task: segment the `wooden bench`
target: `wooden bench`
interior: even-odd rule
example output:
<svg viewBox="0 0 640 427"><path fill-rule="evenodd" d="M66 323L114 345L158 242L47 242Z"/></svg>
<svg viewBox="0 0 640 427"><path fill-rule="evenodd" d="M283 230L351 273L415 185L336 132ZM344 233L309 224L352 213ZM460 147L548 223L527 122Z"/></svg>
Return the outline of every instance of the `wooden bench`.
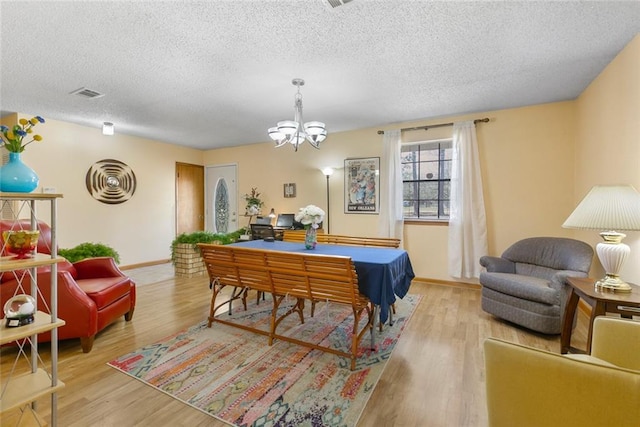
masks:
<svg viewBox="0 0 640 427"><path fill-rule="evenodd" d="M375 237L361 237L341 235L318 233L317 236L317 242L321 244L332 244L358 246L378 247L399 248L400 243L400 239ZM305 230L285 230L283 233L283 241L294 242L304 242L305 238Z"/></svg>
<svg viewBox="0 0 640 427"><path fill-rule="evenodd" d="M368 328L371 335L371 346L374 347L373 325L374 307L370 300L359 292L357 274L351 257L293 253L239 247L228 245L198 244L212 284L212 295L208 326L214 322L218 322L252 331L269 337L268 344L272 344L275 338L350 358L351 362L351 370L355 369L358 346ZM297 313L302 324L304 321L303 309L306 300L314 302L323 301L343 304L351 306L354 319L350 352L343 351L279 334L277 330L279 324L290 314ZM232 293L232 299L241 298L245 289L268 293L272 296L273 306L270 321L269 332L230 321L215 315L227 302L216 302L220 292L227 286L231 286L241 291ZM287 296L296 298L296 303L283 314L278 315L278 309ZM359 324L365 314L368 322L359 330Z"/></svg>
<svg viewBox="0 0 640 427"><path fill-rule="evenodd" d="M331 244L368 247L393 248L399 248L400 244L400 239L375 237L362 237L317 233L317 242L323 244ZM305 230L285 230L283 234L283 241L292 242L304 242L305 238ZM393 314L395 314L395 305L391 303L391 308L389 320L391 326L393 323ZM383 325L380 321L379 329L382 331Z"/></svg>

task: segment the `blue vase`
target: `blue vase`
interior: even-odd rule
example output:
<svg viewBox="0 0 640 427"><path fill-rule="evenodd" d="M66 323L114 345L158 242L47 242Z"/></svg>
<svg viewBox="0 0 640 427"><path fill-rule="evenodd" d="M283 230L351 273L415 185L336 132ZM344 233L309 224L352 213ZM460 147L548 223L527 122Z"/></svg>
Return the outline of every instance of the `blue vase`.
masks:
<svg viewBox="0 0 640 427"><path fill-rule="evenodd" d="M22 162L20 153L9 152L9 162L0 168L0 191L6 192L29 193L36 189L39 183L39 179L36 173L32 169Z"/></svg>

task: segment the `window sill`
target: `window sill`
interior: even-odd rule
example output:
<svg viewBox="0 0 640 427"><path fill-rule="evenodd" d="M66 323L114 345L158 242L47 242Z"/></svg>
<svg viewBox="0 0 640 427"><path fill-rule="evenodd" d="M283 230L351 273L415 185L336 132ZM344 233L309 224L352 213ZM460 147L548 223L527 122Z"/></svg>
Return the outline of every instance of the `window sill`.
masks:
<svg viewBox="0 0 640 427"><path fill-rule="evenodd" d="M418 225L441 226L448 226L449 222L448 220L439 220L417 219L405 219L404 222L405 225Z"/></svg>

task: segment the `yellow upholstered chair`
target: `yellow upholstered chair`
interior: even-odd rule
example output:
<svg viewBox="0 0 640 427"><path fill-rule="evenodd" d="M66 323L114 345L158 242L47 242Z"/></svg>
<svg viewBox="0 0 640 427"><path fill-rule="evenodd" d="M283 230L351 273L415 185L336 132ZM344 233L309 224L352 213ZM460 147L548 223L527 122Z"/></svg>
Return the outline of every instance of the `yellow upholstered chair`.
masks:
<svg viewBox="0 0 640 427"><path fill-rule="evenodd" d="M562 355L490 338L484 342L488 418L490 427L609 426L640 426L640 322L631 320L600 316L594 321L592 355Z"/></svg>

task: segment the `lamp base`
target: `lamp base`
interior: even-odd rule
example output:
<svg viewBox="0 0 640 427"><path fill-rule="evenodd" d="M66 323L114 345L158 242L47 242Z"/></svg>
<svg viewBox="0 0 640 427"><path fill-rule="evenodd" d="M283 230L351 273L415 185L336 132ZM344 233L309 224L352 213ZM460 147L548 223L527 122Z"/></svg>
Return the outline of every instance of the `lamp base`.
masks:
<svg viewBox="0 0 640 427"><path fill-rule="evenodd" d="M596 282L595 286L596 290L604 291L608 292L627 293L631 292L631 288L627 283L620 279L619 273L630 253L630 247L621 241L625 237L625 234L613 231L606 231L599 234L605 241L597 244L596 249L599 259L605 271L605 277Z"/></svg>
<svg viewBox="0 0 640 427"><path fill-rule="evenodd" d="M606 273L605 277L599 280L595 284L595 289L599 291L608 292L623 293L627 293L631 292L631 287L625 282L618 277L620 276L607 274Z"/></svg>

